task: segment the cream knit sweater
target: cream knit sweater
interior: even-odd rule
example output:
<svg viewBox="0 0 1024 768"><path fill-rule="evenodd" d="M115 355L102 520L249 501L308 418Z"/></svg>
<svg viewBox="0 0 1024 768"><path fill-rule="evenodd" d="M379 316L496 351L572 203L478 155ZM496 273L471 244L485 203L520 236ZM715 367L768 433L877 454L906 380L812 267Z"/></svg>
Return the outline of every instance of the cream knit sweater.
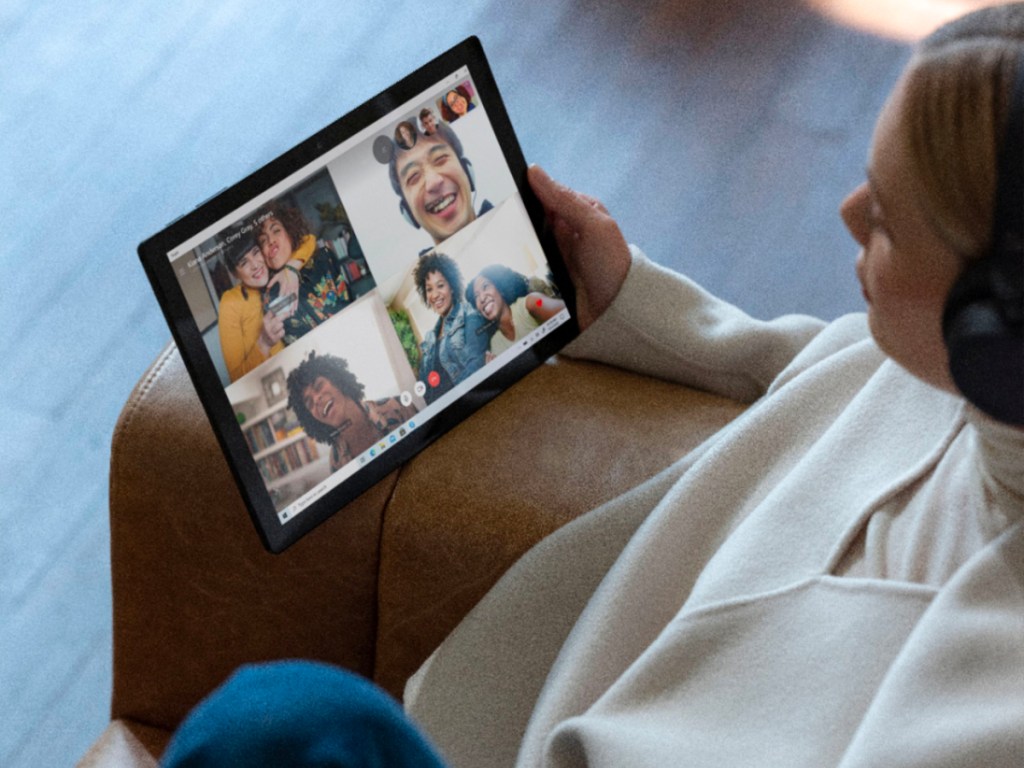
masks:
<svg viewBox="0 0 1024 768"><path fill-rule="evenodd" d="M634 251L634 264L615 304L571 347L570 353L753 402L752 408L692 454L636 490L565 527L538 545L512 569L410 681L406 704L454 766L878 766L1023 766L1024 753L1024 433L987 420L956 397L931 389L888 360L872 342L862 315L826 323L797 315L760 323Z"/></svg>

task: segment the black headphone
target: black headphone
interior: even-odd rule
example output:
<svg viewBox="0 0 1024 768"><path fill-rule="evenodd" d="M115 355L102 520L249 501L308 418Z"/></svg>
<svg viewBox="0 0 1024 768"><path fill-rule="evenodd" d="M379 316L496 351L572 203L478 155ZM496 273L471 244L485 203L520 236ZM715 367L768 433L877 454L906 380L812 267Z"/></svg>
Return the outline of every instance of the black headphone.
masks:
<svg viewBox="0 0 1024 768"><path fill-rule="evenodd" d="M1003 142L999 156L991 251L969 265L954 285L946 302L943 319L943 332L949 355L950 372L958 389L976 407L999 421L1024 426L1024 54L1018 58Z"/></svg>

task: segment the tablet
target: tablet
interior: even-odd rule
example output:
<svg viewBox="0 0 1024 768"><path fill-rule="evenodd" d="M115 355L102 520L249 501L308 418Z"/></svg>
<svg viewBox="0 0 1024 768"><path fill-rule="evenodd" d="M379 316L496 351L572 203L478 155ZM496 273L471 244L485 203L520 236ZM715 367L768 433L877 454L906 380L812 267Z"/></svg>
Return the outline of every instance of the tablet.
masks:
<svg viewBox="0 0 1024 768"><path fill-rule="evenodd" d="M345 513L346 504L544 361L578 333L571 282L526 180L526 165L479 40L470 37L238 183L222 191L138 246L140 258L264 547L279 553L332 515Z"/></svg>

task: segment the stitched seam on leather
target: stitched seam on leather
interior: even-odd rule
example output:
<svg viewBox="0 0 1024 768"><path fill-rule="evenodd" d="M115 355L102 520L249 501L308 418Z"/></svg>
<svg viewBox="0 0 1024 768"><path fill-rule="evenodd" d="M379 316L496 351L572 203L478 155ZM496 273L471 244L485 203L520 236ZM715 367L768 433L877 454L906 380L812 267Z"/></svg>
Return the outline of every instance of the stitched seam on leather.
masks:
<svg viewBox="0 0 1024 768"><path fill-rule="evenodd" d="M167 345L161 355L153 366L143 382L133 394L119 420L114 433L114 442L123 433L127 431L134 416L150 391L155 381L166 366L176 349L175 345Z"/></svg>
<svg viewBox="0 0 1024 768"><path fill-rule="evenodd" d="M405 465L403 464L396 470L397 474L394 484L383 506L380 518L377 546L377 575L376 573L373 625L373 649L371 675L372 680L377 681L380 637L381 594L382 592L381 583L384 561L384 538L386 518L404 475Z"/></svg>
<svg viewBox="0 0 1024 768"><path fill-rule="evenodd" d="M117 423L112 440L111 468L109 486L108 515L112 522L114 507L114 499L120 495L120 473L114 470L121 464L120 457L125 449L123 438L127 433L136 413L143 403L176 349L172 343L166 347L141 384L136 388ZM109 707L111 719L117 717L115 706L117 690L116 670L115 670ZM117 643L117 630L115 625L113 636L112 660L116 669ZM111 561L115 546L115 527L109 523L111 542L110 547ZM112 620L116 623L116 598L111 607ZM115 577L112 561L111 584L113 590Z"/></svg>

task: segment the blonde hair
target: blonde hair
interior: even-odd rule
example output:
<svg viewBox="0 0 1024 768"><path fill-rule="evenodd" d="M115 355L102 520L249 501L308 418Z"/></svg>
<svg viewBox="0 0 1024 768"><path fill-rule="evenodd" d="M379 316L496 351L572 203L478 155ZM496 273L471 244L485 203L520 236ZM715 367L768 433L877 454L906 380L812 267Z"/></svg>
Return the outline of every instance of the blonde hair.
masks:
<svg viewBox="0 0 1024 768"><path fill-rule="evenodd" d="M1008 110L1018 62L1024 59L1024 3L1013 3L972 12L941 27L918 44L905 75L903 125L909 144L913 175L920 200L935 232L955 251L970 260L982 256L991 246L998 157L1007 129Z"/></svg>

